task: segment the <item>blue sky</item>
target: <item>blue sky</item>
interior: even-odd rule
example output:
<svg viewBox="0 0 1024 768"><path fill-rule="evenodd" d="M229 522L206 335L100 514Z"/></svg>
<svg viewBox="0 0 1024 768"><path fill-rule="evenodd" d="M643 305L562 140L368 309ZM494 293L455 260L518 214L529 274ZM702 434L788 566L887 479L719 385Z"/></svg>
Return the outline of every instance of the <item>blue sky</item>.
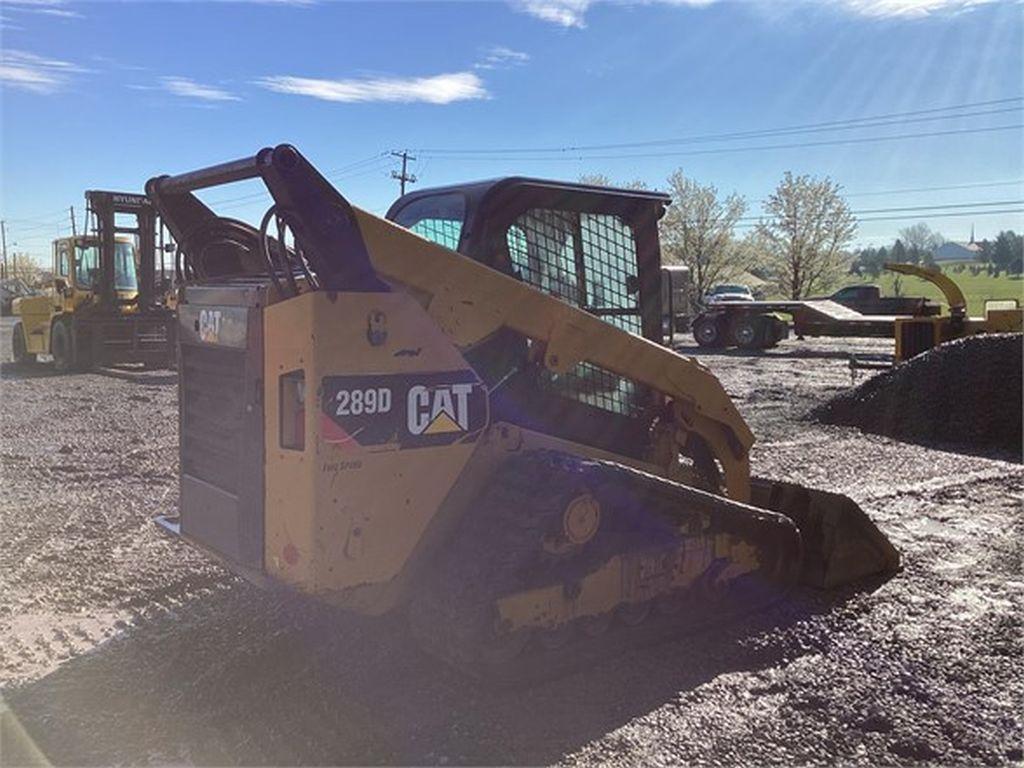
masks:
<svg viewBox="0 0 1024 768"><path fill-rule="evenodd" d="M570 180L591 172L659 187L673 169L749 198L751 217L785 171L831 177L844 186L854 211L863 211L858 243L881 243L920 219L954 239L967 239L973 222L980 238L1004 228L1024 229L1024 213L985 213L1024 207L1022 120L1024 17L1021 4L980 0L686 1L519 0L486 2L70 2L59 0L1 0L0 5L0 152L0 215L8 221L8 247L45 256L50 238L68 232L66 206L81 208L85 188L141 190L147 178L235 158L277 142L292 141L356 204L381 213L398 194L389 150L414 149L413 171L424 186L518 173ZM209 193L232 216L256 219L267 203L243 185ZM870 125L820 131L820 124L894 115ZM816 125L816 130L734 138L721 135Z"/></svg>

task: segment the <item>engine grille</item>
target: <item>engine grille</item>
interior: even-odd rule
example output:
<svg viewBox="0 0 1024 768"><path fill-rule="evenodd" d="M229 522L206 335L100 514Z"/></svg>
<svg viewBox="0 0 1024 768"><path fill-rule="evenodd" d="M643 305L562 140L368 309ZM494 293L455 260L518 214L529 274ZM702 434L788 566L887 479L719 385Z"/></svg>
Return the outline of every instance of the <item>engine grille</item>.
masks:
<svg viewBox="0 0 1024 768"><path fill-rule="evenodd" d="M181 349L181 467L183 473L204 480L234 495L238 492L240 467L243 459L242 432L244 398L240 396L245 386L245 350L202 347L182 344Z"/></svg>

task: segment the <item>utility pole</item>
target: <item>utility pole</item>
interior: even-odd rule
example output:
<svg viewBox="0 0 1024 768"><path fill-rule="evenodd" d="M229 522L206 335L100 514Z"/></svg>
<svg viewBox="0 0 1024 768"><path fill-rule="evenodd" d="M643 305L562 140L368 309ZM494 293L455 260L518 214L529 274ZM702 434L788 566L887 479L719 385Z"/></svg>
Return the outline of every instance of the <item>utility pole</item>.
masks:
<svg viewBox="0 0 1024 768"><path fill-rule="evenodd" d="M7 261L6 234L5 225L5 221L0 220L0 241L2 241L2 259L3 257L2 266L2 278L4 279L8 278Z"/></svg>
<svg viewBox="0 0 1024 768"><path fill-rule="evenodd" d="M405 195L407 182L411 184L417 182L417 177L407 173L407 162L410 160L416 160L416 158L409 155L408 150L403 150L402 152L392 151L390 154L395 157L401 158L402 162L401 172L393 171L390 173L392 178L399 180L400 184L400 191L401 195Z"/></svg>
<svg viewBox="0 0 1024 768"><path fill-rule="evenodd" d="M76 223L75 218L74 209L73 205L69 207L70 218L71 224L71 229L73 238L77 238L76 227Z"/></svg>

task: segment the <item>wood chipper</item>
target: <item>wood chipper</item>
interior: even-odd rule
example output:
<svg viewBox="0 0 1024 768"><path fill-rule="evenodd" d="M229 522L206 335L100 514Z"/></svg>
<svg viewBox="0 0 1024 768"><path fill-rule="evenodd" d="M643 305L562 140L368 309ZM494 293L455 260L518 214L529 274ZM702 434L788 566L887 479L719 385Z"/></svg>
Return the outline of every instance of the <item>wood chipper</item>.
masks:
<svg viewBox="0 0 1024 768"><path fill-rule="evenodd" d="M150 201L144 195L92 190L86 192L87 220L95 221L95 227L85 234L53 241L53 282L47 294L15 299L12 312L20 317L12 332L13 359L19 363L33 363L40 354L52 354L56 370L84 370L96 365L142 363L156 367L170 367L174 364L176 323L173 310L167 305L167 287L158 284L156 266L156 216Z"/></svg>
<svg viewBox="0 0 1024 768"><path fill-rule="evenodd" d="M1017 299L990 301L986 303L984 317L968 317L967 312L967 301L962 291L955 281L937 268L908 263L886 263L884 268L898 273L920 278L936 286L942 294L948 307L948 313L935 316L902 317L895 320L895 363L903 362L947 341L967 336L988 333L1020 333L1024 328L1024 311L1020 307Z"/></svg>
<svg viewBox="0 0 1024 768"><path fill-rule="evenodd" d="M179 306L181 509L162 524L259 584L287 587L359 613L409 612L412 630L427 648L462 668L481 673L512 669L527 659L576 657L585 644L610 647L655 621L687 625L703 606L755 597L758 604L800 582L826 588L896 570L900 557L854 501L836 494L750 476L752 433L717 379L702 364L663 348L658 223L669 198L657 193L517 178L419 191L396 201L387 220L350 205L293 146L281 145L232 163L150 180L147 191L182 250ZM262 179L274 201L258 228L215 215L193 192L253 177Z"/></svg>

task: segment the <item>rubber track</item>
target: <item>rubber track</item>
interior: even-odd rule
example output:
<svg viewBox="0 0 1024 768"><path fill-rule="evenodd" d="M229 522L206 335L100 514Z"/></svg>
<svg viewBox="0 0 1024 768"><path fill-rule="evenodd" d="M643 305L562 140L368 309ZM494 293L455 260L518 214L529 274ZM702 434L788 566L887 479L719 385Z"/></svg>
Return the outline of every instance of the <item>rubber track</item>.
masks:
<svg viewBox="0 0 1024 768"><path fill-rule="evenodd" d="M712 518L712 531L732 532L765 541L778 535L780 555L796 534L793 524L784 516L740 504L610 462L585 460L553 451L531 451L515 455L504 462L435 563L433 578L422 584L409 609L411 630L427 651L467 673L503 682L530 682L557 676L632 648L698 630L769 605L785 592L778 583L768 585L763 579L742 579L742 586L726 597L693 588L679 611L670 615L655 611L638 627L613 621L607 632L594 638L575 630L571 642L556 650L544 647L535 639L513 662L498 664L483 660L480 646L494 624L493 601L529 588L574 582L619 553L660 546L673 550L680 544L679 525L691 517L697 526L701 516L687 511L696 507ZM601 532L576 554L553 556L539 546L545 532L561 529L563 511L569 500L583 492L591 492L602 505Z"/></svg>

